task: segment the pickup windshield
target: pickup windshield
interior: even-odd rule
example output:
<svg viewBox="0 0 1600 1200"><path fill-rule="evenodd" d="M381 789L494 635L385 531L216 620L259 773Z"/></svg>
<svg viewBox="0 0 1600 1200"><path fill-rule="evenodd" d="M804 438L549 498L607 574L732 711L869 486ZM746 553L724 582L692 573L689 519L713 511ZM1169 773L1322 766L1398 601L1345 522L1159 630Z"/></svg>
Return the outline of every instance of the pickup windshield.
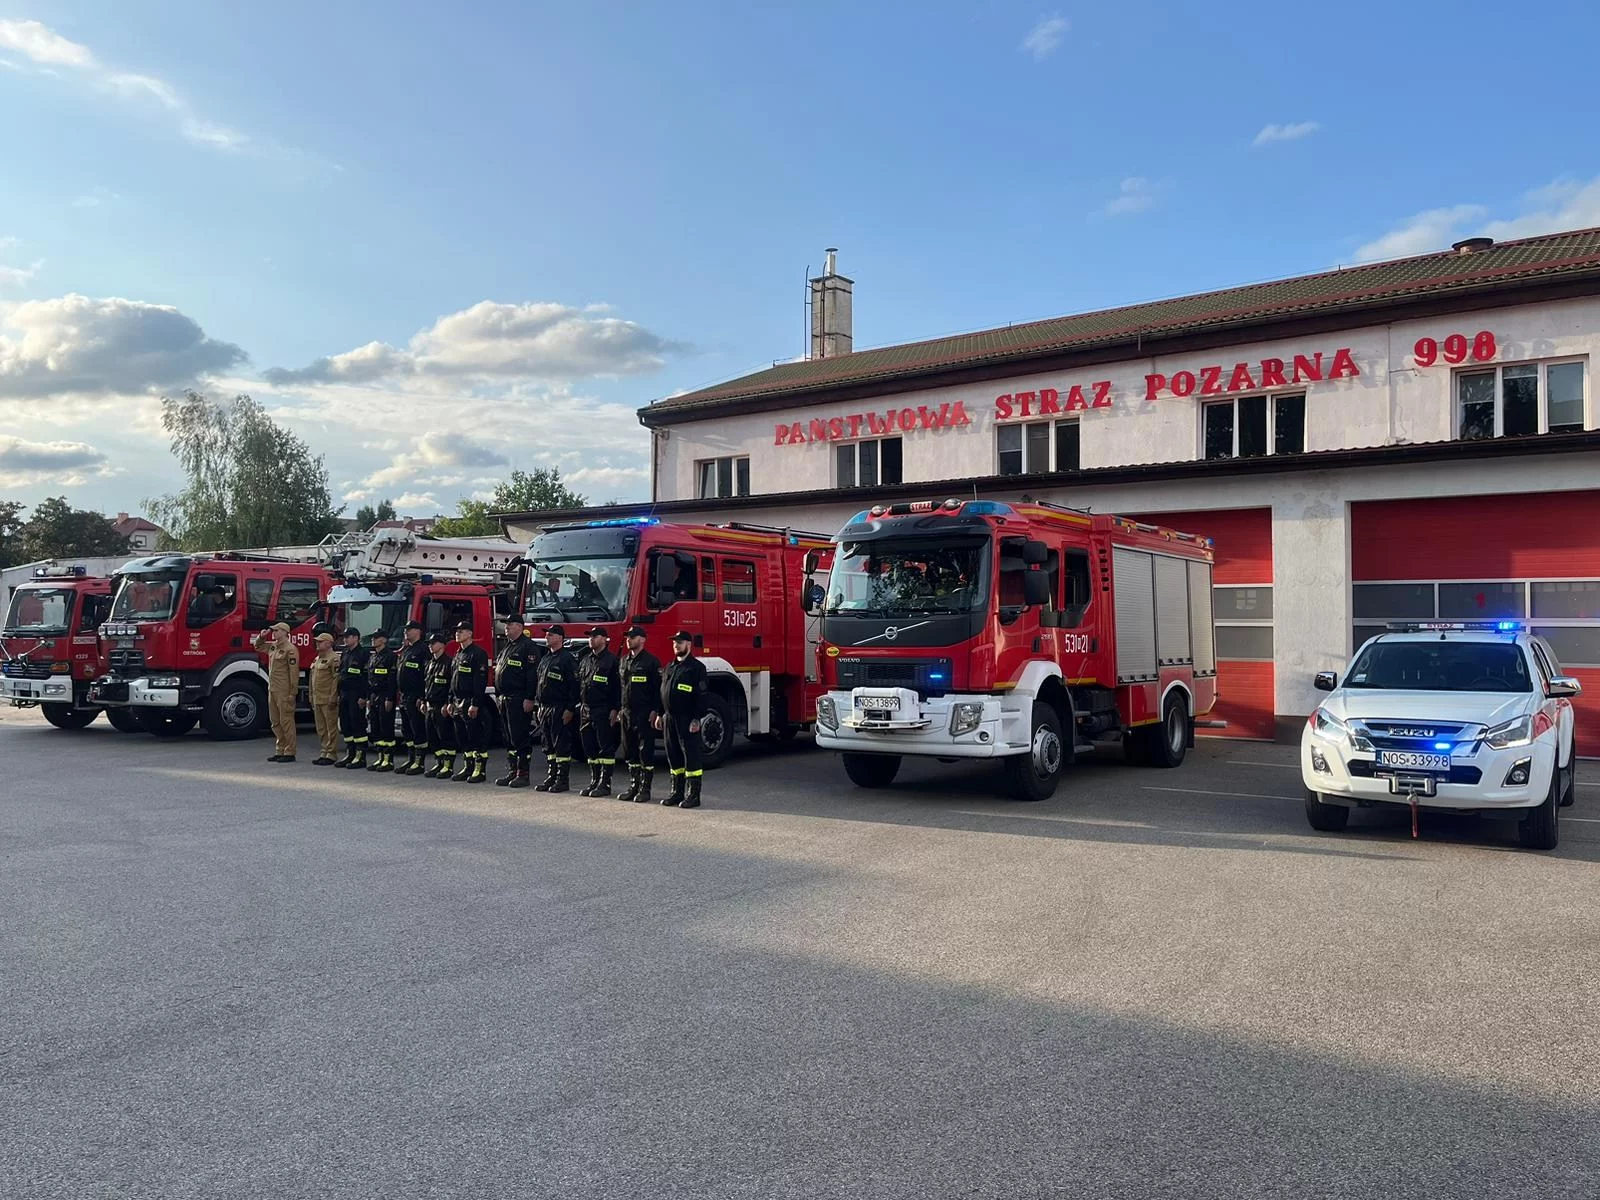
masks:
<svg viewBox="0 0 1600 1200"><path fill-rule="evenodd" d="M1533 683L1526 655L1518 644L1477 641L1377 641L1368 644L1352 665L1345 686L1350 688L1417 691L1524 693L1532 691Z"/></svg>
<svg viewBox="0 0 1600 1200"><path fill-rule="evenodd" d="M68 633L73 603L74 590L66 588L20 587L13 593L3 626L5 634L31 636L56 636Z"/></svg>
<svg viewBox="0 0 1600 1200"><path fill-rule="evenodd" d="M981 609L987 602L986 540L879 539L842 545L830 574L824 612L831 616L897 616L932 613L967 613Z"/></svg>
<svg viewBox="0 0 1600 1200"><path fill-rule="evenodd" d="M154 621L170 619L173 615L186 578L186 571L125 575L119 584L109 619L113 621Z"/></svg>

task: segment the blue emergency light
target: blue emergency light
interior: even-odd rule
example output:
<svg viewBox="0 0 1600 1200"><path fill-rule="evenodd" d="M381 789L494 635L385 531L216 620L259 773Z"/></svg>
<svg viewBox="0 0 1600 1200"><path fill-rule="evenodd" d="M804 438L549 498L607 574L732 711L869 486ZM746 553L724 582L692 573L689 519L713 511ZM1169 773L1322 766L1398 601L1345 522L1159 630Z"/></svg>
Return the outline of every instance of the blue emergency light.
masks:
<svg viewBox="0 0 1600 1200"><path fill-rule="evenodd" d="M630 517L595 520L586 523L586 527L594 528L632 526L645 526L659 524L659 519L652 517Z"/></svg>

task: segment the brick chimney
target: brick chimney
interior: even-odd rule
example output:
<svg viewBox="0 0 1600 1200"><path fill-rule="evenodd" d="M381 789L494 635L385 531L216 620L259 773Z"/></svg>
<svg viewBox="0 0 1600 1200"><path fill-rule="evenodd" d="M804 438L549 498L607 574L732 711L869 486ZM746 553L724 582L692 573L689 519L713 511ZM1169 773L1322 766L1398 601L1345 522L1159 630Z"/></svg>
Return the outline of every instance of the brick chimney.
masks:
<svg viewBox="0 0 1600 1200"><path fill-rule="evenodd" d="M823 275L810 280L811 320L811 336L808 358L830 358L850 353L853 345L852 328L852 298L853 280L837 274L836 263L837 248L827 248Z"/></svg>

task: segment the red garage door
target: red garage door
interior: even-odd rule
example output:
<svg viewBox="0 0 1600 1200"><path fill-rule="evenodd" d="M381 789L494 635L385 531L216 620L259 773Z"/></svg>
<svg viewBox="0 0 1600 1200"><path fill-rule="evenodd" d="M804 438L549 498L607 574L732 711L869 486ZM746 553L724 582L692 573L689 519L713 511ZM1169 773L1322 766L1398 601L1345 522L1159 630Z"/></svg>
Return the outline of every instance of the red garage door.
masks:
<svg viewBox="0 0 1600 1200"><path fill-rule="evenodd" d="M1223 736L1272 739L1274 735L1273 604L1271 514L1268 508L1139 514L1133 518L1211 537L1215 543L1214 593L1217 636L1219 702L1211 717L1227 721Z"/></svg>
<svg viewBox="0 0 1600 1200"><path fill-rule="evenodd" d="M1357 644L1381 630L1390 619L1522 619L1550 643L1566 669L1584 683L1585 695L1577 700L1579 753L1600 757L1600 491L1353 503L1351 522L1354 637Z"/></svg>

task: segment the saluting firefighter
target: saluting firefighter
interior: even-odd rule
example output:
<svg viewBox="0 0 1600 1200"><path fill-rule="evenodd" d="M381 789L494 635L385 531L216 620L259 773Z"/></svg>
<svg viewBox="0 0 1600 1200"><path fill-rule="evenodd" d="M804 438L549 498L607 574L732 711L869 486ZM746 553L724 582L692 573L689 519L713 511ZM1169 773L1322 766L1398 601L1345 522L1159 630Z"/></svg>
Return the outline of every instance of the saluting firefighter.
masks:
<svg viewBox="0 0 1600 1200"><path fill-rule="evenodd" d="M645 648L646 630L634 625L626 631L627 653L619 665L621 684L620 730L621 734L620 758L629 766L631 787L618 798L642 803L650 801L656 740L654 720L661 710L661 665L658 658Z"/></svg>
<svg viewBox="0 0 1600 1200"><path fill-rule="evenodd" d="M552 793L562 793L568 791L573 750L573 722L579 697L578 682L578 665L572 653L566 648L564 626L551 624L546 631L547 652L537 665L536 700L538 704L544 752L547 760L547 776L534 790Z"/></svg>
<svg viewBox="0 0 1600 1200"><path fill-rule="evenodd" d="M703 771L701 764L701 721L706 712L706 669L692 651L692 635L681 630L673 635L674 660L663 673L661 686L662 712L656 716L656 727L664 731L668 764L671 775L671 793L660 802L665 806L700 807Z"/></svg>
<svg viewBox="0 0 1600 1200"><path fill-rule="evenodd" d="M500 711L502 732L507 746L508 769L505 775L495 780L496 785L517 788L528 788L531 764L531 731L535 706L534 697L536 678L536 645L526 634L521 618L513 616L504 623L507 640L496 663L495 676L496 701Z"/></svg>
<svg viewBox="0 0 1600 1200"><path fill-rule="evenodd" d="M619 663L616 655L609 649L607 631L597 626L588 630L589 652L580 666L580 737L591 775L590 784L579 792L582 796L602 797L611 795L621 697Z"/></svg>
<svg viewBox="0 0 1600 1200"><path fill-rule="evenodd" d="M396 769L396 774L419 775L424 772L428 744L425 714L422 707L425 686L424 675L429 656L427 644L423 641L423 627L419 621L411 620L405 627L403 644L398 655L398 701L402 742L407 754L406 762Z"/></svg>
<svg viewBox="0 0 1600 1200"><path fill-rule="evenodd" d="M428 637L429 657L424 674L424 704L426 712L428 744L435 758L435 765L424 773L428 778L445 778L450 776L456 752L454 724L450 711L450 696L453 673L451 656L446 653L448 642L443 633L435 632Z"/></svg>
<svg viewBox="0 0 1600 1200"><path fill-rule="evenodd" d="M377 772L393 771L393 753L395 741L395 703L397 692L397 655L387 647L387 634L380 630L372 634L372 648L367 667L368 695L366 702L369 738L376 758L366 769Z"/></svg>
<svg viewBox="0 0 1600 1200"><path fill-rule="evenodd" d="M354 628L345 628L343 635L344 643L340 658L339 673L339 697L340 729L345 741L346 753L335 765L342 768L359 769L366 765L367 724L366 709L368 652L361 644L360 631Z"/></svg>
<svg viewBox="0 0 1600 1200"><path fill-rule="evenodd" d="M334 765L338 748L340 659L333 649L334 637L332 633L324 630L315 635L315 655L309 669L309 685L310 701L321 751L312 764L322 766Z"/></svg>
<svg viewBox="0 0 1600 1200"><path fill-rule="evenodd" d="M456 628L457 649L453 658L450 693L455 735L463 762L452 777L456 782L485 783L487 765L485 712L489 659L486 651L474 642L474 632L470 621L462 621Z"/></svg>
<svg viewBox="0 0 1600 1200"><path fill-rule="evenodd" d="M300 674L298 650L291 641L292 628L287 622L279 622L257 635L253 647L267 657L269 715L275 741L275 752L266 761L277 763L292 762L296 760L297 738L295 706Z"/></svg>

